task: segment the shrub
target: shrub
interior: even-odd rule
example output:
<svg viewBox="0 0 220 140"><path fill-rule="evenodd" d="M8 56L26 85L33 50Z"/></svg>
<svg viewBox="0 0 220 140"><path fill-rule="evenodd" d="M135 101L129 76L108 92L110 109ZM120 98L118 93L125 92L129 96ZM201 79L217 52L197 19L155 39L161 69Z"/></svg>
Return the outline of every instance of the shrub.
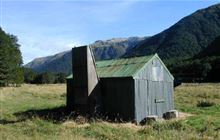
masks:
<svg viewBox="0 0 220 140"><path fill-rule="evenodd" d="M210 101L198 101L197 106L198 107L209 107L215 105L215 103Z"/></svg>

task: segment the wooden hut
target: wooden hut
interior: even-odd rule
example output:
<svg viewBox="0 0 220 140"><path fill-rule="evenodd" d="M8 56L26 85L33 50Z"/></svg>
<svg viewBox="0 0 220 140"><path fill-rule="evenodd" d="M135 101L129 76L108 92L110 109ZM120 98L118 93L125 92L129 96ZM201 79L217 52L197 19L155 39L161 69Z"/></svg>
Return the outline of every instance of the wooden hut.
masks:
<svg viewBox="0 0 220 140"><path fill-rule="evenodd" d="M92 75L97 73L97 79L96 86L99 87L97 91L96 89L97 94L92 94L98 97L91 99L93 103L93 107L98 106L100 107L101 112L105 113L112 117L118 116L125 120L130 120L135 121L138 123L142 121L146 116L153 115L157 115L158 117L162 117L164 113L174 109L173 90L173 83L174 79L166 67L156 53L155 55L138 57L117 59L111 60L99 61L94 64L95 72L88 72ZM81 73L80 74L76 72L78 70L73 70L73 77L71 74L67 79L67 108L74 108L74 98L69 98L73 95L82 93L77 93L72 90L75 82L74 77L75 75L80 77L81 75L86 76ZM73 62L78 60L74 55ZM87 102L87 108L92 105L88 102ZM93 58L91 53L90 58ZM72 52L76 51L74 48ZM88 98L89 96L88 92L87 94Z"/></svg>

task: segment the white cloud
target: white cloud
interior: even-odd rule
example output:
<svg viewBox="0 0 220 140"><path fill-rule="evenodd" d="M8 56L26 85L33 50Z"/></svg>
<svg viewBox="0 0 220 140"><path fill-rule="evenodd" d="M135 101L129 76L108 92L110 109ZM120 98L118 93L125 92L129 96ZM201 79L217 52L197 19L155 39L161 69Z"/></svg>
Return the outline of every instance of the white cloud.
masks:
<svg viewBox="0 0 220 140"><path fill-rule="evenodd" d="M24 3L20 2L14 3L14 1L9 3L3 3L3 9L3 26L6 31L18 36L21 46L21 50L23 55L24 63L26 63L31 60L37 57L41 57L68 50L75 46L92 43L87 41L90 36L86 33L90 32L92 26L89 24L110 24L122 18L126 11L130 8L134 1L115 1L111 2L107 0L106 2L100 1L93 2L89 1L72 3L69 6L67 2L55 3L43 3L46 1L41 1L33 3L29 1ZM16 10L12 9L16 8Z"/></svg>
<svg viewBox="0 0 220 140"><path fill-rule="evenodd" d="M21 45L21 50L23 54L24 63L26 63L34 59L34 58L47 56L49 55L53 55L53 54L69 50L74 46L76 46L80 45L80 43L76 41L74 44L74 40L71 40L59 38L60 39L52 38L43 39L35 38L25 38L24 40L20 39L21 41L22 47Z"/></svg>

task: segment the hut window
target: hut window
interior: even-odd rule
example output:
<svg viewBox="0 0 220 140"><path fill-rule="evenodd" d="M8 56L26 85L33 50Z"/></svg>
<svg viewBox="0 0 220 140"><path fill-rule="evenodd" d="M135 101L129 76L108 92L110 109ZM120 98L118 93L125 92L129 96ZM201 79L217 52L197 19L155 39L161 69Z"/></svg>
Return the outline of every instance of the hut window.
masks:
<svg viewBox="0 0 220 140"><path fill-rule="evenodd" d="M152 69L152 80L155 81L163 81L163 67L161 66L153 66Z"/></svg>

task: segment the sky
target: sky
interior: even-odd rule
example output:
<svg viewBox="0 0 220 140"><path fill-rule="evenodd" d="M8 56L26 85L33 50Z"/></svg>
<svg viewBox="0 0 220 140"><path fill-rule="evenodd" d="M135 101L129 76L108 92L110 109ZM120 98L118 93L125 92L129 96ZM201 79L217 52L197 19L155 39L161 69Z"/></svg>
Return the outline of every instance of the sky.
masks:
<svg viewBox="0 0 220 140"><path fill-rule="evenodd" d="M35 58L46 56L69 50L73 47L92 43L97 40L103 40L120 37L143 36L152 36L168 28L177 22L182 18L200 9L205 8L214 4L220 3L220 0L140 0L0 0L0 24L3 30L6 32L17 36L18 38L23 59L23 63L25 64L31 61Z"/></svg>

